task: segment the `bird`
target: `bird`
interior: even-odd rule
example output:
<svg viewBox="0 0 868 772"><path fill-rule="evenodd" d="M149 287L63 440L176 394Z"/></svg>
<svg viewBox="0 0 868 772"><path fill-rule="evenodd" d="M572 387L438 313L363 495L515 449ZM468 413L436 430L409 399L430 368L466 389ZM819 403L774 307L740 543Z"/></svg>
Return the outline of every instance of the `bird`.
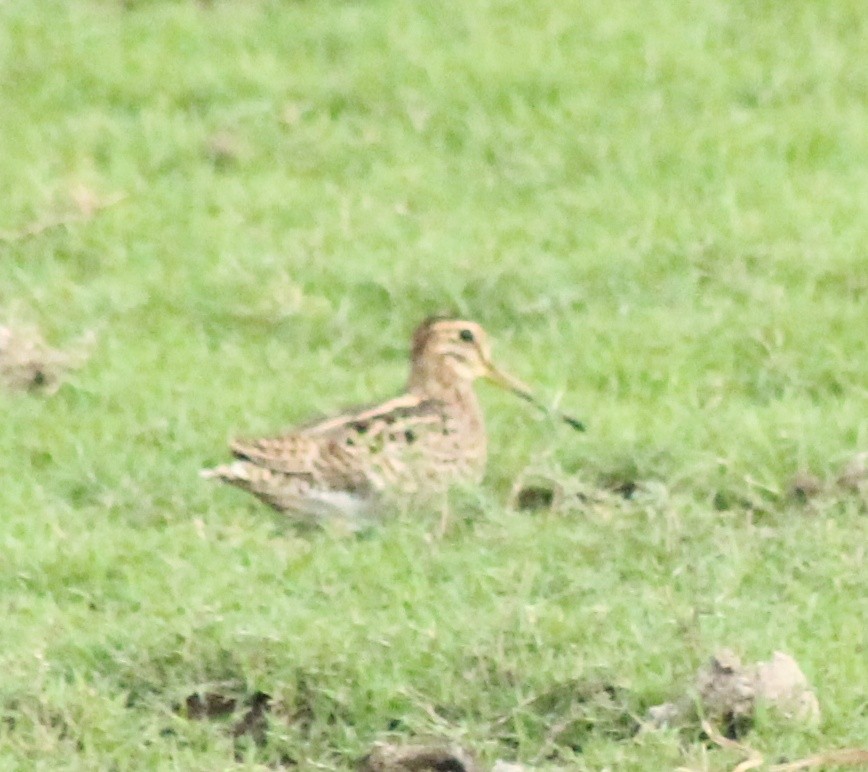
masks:
<svg viewBox="0 0 868 772"><path fill-rule="evenodd" d="M442 317L429 317L414 330L410 350L410 373L404 393L385 402L306 423L280 435L256 439L237 439L229 444L234 462L201 471L203 477L220 480L249 492L278 511L313 525L336 519L353 524L363 523L380 502L437 496L456 484L479 484L483 478L487 457L487 436L482 409L473 385L477 379L484 378L539 406L527 385L496 367L492 361L489 337L481 325L473 321ZM560 413L562 419L583 430L582 423Z"/></svg>

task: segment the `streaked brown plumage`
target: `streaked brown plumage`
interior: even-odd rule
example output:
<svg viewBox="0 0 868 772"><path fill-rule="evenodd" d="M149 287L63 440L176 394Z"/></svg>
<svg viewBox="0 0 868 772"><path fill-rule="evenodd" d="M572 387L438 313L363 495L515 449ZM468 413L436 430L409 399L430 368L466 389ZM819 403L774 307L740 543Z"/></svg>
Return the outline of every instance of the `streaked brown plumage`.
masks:
<svg viewBox="0 0 868 772"><path fill-rule="evenodd" d="M287 434L272 438L234 441L229 447L238 460L202 473L247 490L278 510L313 521L339 516L353 520L362 517L377 499L437 493L458 482L480 482L486 465L487 439L482 411L472 385L481 376L529 398L527 387L493 367L486 332L475 322L435 318L422 322L412 337L410 377L405 393L379 405L342 414L299 427Z"/></svg>

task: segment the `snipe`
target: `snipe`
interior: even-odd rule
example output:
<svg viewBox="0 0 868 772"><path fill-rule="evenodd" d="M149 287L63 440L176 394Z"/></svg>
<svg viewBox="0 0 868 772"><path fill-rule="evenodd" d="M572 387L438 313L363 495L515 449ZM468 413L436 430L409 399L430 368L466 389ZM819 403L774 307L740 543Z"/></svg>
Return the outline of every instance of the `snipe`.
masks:
<svg viewBox="0 0 868 772"><path fill-rule="evenodd" d="M362 518L372 503L382 498L435 494L458 482L479 483L486 467L487 439L482 410L472 385L477 378L485 378L534 403L530 390L524 384L499 370L492 362L487 334L479 324L469 321L435 318L422 322L412 337L410 377L404 394L378 405L306 424L278 437L233 441L229 447L238 461L202 472L205 477L216 478L246 490L278 510L315 522L338 516L352 521ZM583 428L580 423L563 415L559 416L577 428Z"/></svg>

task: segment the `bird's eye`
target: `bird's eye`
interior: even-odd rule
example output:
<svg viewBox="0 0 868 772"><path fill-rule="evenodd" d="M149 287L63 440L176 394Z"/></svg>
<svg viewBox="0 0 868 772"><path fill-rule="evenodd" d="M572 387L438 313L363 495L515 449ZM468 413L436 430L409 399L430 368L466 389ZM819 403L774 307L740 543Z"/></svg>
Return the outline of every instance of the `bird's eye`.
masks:
<svg viewBox="0 0 868 772"><path fill-rule="evenodd" d="M472 331L468 329L462 329L459 334L460 339L465 342L472 343L474 342L474 337Z"/></svg>

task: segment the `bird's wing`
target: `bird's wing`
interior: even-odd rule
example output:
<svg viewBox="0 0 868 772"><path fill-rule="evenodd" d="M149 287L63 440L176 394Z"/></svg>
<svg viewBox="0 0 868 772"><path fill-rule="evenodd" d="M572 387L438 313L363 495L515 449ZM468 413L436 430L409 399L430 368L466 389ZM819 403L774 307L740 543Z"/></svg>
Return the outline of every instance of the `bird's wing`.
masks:
<svg viewBox="0 0 868 772"><path fill-rule="evenodd" d="M372 430L376 431L409 419L424 420L437 417L440 413L439 404L432 400L427 400L413 394L408 393L375 405L347 410L337 415L317 420L298 427L297 432L307 436L320 436L343 437L354 434L363 435Z"/></svg>
<svg viewBox="0 0 868 772"><path fill-rule="evenodd" d="M230 450L236 458L256 464L276 472L301 475L313 473L323 452L323 442L298 434L288 434L282 436L266 438L246 439L235 439L230 444Z"/></svg>
<svg viewBox="0 0 868 772"><path fill-rule="evenodd" d="M442 405L438 402L407 394L384 403L357 411L351 411L299 427L289 433L277 437L234 441L229 446L235 457L284 474L321 476L329 470L354 479L363 473L366 461L386 445L405 442L412 443L417 435L442 421Z"/></svg>

